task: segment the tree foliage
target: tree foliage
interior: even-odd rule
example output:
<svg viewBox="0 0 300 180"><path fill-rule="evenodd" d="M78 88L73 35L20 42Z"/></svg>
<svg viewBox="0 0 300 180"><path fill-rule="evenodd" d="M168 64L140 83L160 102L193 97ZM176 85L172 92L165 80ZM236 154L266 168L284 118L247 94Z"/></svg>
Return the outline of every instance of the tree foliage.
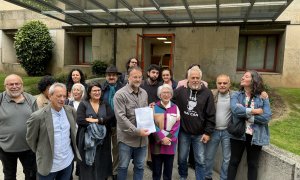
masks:
<svg viewBox="0 0 300 180"><path fill-rule="evenodd" d="M24 68L28 75L33 76L44 75L46 67L52 56L52 49L54 45L52 40L48 29L46 25L40 21L33 20L27 23L21 27L18 31L15 36L14 48L16 49L16 55L19 60L22 67Z"/></svg>

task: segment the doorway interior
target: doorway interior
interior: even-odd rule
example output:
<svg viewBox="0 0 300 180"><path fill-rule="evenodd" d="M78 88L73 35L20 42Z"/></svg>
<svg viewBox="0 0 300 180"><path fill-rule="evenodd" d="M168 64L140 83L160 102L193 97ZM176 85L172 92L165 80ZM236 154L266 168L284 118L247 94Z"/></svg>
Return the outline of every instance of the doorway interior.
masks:
<svg viewBox="0 0 300 180"><path fill-rule="evenodd" d="M144 35L137 34L137 43L136 58L137 56L141 63L141 69L146 70L149 65L152 64L156 64L160 66L161 67L169 67L172 71L173 69L173 61L174 45L175 35L173 34L142 34Z"/></svg>

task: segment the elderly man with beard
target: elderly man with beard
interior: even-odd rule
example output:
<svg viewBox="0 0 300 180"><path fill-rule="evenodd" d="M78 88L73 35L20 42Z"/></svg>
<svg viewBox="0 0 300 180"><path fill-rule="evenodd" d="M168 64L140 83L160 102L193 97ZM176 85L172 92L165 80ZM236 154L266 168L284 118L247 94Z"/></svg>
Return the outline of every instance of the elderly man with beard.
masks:
<svg viewBox="0 0 300 180"><path fill-rule="evenodd" d="M131 157L133 157L134 165L134 170L133 179L143 179L144 166L144 162L146 154L148 141L149 131L143 128L137 128L136 118L135 113L136 108L148 107L148 97L146 91L140 87L142 79L142 72L141 68L137 67L132 67L129 71L128 83L122 88L116 92L114 99L114 110L117 121L117 138L119 146L119 157L118 176L118 180L127 179L127 173L128 167Z"/></svg>
<svg viewBox="0 0 300 180"><path fill-rule="evenodd" d="M3 166L4 179L9 180L16 180L17 162L18 158L23 166L23 171L25 175L25 180L36 180L36 167L35 154L31 151L29 146L26 141L26 120L30 117L31 113L38 109L37 104L35 98L31 95L23 91L23 82L20 76L13 74L6 76L4 83L5 91L0 94L0 158L2 162Z"/></svg>
<svg viewBox="0 0 300 180"><path fill-rule="evenodd" d="M205 145L210 139L210 134L214 131L215 125L215 111L214 100L212 92L207 88L201 84L202 71L198 68L191 68L188 72L188 87L181 87L175 90L174 95L174 99L175 104L177 104L180 111L181 119L181 126L179 134L178 153L178 168L180 179L184 180L187 179L188 174L188 170L187 161L189 150L191 144L194 151L195 163L195 174L197 180L204 180L205 176Z"/></svg>

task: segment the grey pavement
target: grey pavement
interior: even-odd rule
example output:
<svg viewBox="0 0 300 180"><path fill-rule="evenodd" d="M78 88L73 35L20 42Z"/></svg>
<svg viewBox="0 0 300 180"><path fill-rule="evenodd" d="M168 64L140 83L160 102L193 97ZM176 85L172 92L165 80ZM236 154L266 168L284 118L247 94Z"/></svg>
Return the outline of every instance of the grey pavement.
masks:
<svg viewBox="0 0 300 180"><path fill-rule="evenodd" d="M174 162L173 169L173 173L172 177L174 180L178 180L179 179L179 175L177 169L177 157L175 157ZM22 180L24 179L24 175L22 171L22 166L20 162L18 163L17 174L17 180ZM150 169L145 165L144 175L144 179L147 180L151 180L152 178L152 174ZM195 180L195 174L193 169L189 168L188 170L188 174L189 174L187 179L190 180ZM126 179L132 179L133 171L133 166L131 162L130 165L128 169L128 178ZM0 180L3 180L4 178L2 166L2 163L0 163ZM219 179L218 173L214 172L213 177L213 179ZM73 177L74 180L78 180L78 177L74 175L73 174L74 179Z"/></svg>

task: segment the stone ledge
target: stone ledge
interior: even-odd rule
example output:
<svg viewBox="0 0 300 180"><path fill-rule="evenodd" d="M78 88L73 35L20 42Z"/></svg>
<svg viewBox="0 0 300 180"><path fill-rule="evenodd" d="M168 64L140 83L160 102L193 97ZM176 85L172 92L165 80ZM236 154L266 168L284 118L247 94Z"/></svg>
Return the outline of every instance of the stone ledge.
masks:
<svg viewBox="0 0 300 180"><path fill-rule="evenodd" d="M259 163L258 174L258 180L300 180L300 156L294 154L286 151L277 147L273 145L263 147ZM236 178L238 180L243 179L247 179L247 170L246 151L245 151L239 166L238 171ZM214 170L219 173L222 161L222 156L221 149L220 146L216 155Z"/></svg>

